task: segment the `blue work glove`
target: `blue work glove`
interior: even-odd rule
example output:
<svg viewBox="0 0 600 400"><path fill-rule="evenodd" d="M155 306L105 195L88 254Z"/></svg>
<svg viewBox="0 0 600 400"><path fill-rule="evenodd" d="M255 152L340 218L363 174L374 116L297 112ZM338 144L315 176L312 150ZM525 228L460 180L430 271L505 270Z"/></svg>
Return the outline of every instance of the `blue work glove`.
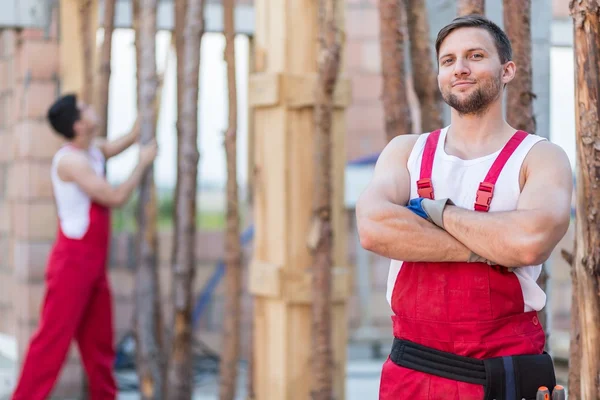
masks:
<svg viewBox="0 0 600 400"><path fill-rule="evenodd" d="M416 198L409 201L407 208L414 213L419 216L426 219L444 230L443 219L443 212L446 205L455 205L450 199L444 199L434 200L426 198Z"/></svg>
<svg viewBox="0 0 600 400"><path fill-rule="evenodd" d="M405 207L417 215L425 219L429 220L429 217L425 211L422 206L422 202L425 198L416 198L410 200L408 205L409 206Z"/></svg>
<svg viewBox="0 0 600 400"><path fill-rule="evenodd" d="M426 198L416 198L410 200L408 206L405 207L417 215L433 223L444 230L443 219L443 211L446 205L455 205L452 201L448 199L433 200ZM492 266L498 265L472 252L467 262L471 263L476 262L481 262Z"/></svg>

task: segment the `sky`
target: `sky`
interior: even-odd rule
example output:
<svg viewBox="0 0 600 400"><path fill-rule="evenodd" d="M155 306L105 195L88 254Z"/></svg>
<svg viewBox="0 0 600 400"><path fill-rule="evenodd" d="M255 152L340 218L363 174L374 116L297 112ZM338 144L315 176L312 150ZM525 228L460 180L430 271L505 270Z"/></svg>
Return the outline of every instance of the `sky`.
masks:
<svg viewBox="0 0 600 400"><path fill-rule="evenodd" d="M224 186L226 179L225 151L223 145L223 133L227 127L228 110L227 97L226 68L223 55L225 41L223 35L212 33L204 33L201 50L199 129L199 148L200 152L199 181L205 186ZM118 29L113 34L108 126L108 138L112 139L127 133L135 121L137 113L136 92L134 35L132 30ZM157 69L163 71L166 63L167 69L157 133L159 152L155 164L155 179L158 187L168 189L174 187L176 179L176 62L174 49L170 45L170 33L160 31L157 36ZM238 98L238 182L244 186L247 176L247 100L248 54L249 46L247 37L239 36L236 40L236 67ZM137 161L138 149L137 145L108 162L108 178L113 183L122 182L131 173Z"/></svg>
<svg viewBox="0 0 600 400"><path fill-rule="evenodd" d="M562 147L568 155L573 169L575 168L576 155L575 140L575 98L574 87L575 83L574 74L574 53L572 47L552 47L550 55L550 83L551 87L550 110L550 140Z"/></svg>

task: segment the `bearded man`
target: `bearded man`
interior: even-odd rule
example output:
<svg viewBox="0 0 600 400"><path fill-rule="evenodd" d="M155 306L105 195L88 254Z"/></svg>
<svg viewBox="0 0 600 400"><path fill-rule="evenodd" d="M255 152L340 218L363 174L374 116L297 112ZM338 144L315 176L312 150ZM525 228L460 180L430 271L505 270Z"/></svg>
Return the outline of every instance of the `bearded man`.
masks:
<svg viewBox="0 0 600 400"><path fill-rule="evenodd" d="M551 358L544 351L545 335L536 313L545 306L546 296L536 282L544 262L568 229L572 188L572 171L565 151L545 139L513 128L503 119L502 94L517 72L509 39L498 26L481 16L471 15L457 18L439 32L436 44L439 87L445 101L451 108L451 124L443 129L419 135L402 135L392 140L379 157L372 180L359 199L356 211L360 240L364 248L391 259L387 298L392 310L394 341L390 355L383 366L379 396L381 400L514 399L535 398L539 385L553 388L556 382Z"/></svg>

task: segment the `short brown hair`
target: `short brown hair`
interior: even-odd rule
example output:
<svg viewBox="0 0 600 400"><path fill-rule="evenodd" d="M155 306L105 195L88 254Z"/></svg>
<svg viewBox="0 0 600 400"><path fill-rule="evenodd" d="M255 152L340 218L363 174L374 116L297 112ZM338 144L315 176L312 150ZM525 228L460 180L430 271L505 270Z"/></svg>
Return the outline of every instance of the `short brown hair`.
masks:
<svg viewBox="0 0 600 400"><path fill-rule="evenodd" d="M439 59L439 50L442 43L450 33L457 29L461 28L474 27L484 29L490 33L494 40L499 57L502 64L512 60L512 46L505 32L496 24L483 16L476 14L470 14L472 15L461 16L456 18L449 24L441 29L438 34L436 41L436 55Z"/></svg>

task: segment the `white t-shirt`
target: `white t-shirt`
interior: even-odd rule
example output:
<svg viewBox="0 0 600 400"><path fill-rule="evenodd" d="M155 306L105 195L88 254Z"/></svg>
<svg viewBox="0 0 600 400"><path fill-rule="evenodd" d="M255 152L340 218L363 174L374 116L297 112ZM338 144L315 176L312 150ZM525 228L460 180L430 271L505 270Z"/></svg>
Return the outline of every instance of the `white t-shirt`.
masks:
<svg viewBox="0 0 600 400"><path fill-rule="evenodd" d="M473 210L478 186L484 179L500 151L476 159L464 160L446 153L444 147L448 126L441 131L438 145L436 149L431 179L436 198L450 198L457 206ZM521 190L519 182L521 166L527 154L535 144L545 139L535 135L528 135L516 149L503 168L495 185L493 199L488 212L501 211L511 211L516 209ZM536 282L541 272L542 265L519 267L514 270L522 289L526 312L534 310L539 311L544 307L546 300L546 295ZM420 168L424 147L429 134L423 134L418 139L409 157L407 165L410 174L411 184L411 199L418 198L416 182L420 177ZM402 265L402 261L392 260L390 266L387 285L387 300L390 305L393 290L397 277Z"/></svg>
<svg viewBox="0 0 600 400"><path fill-rule="evenodd" d="M104 176L104 167L105 159L101 151L96 147L91 147L87 150L80 149L68 144L64 146L54 155L51 168L51 177L59 221L61 229L64 235L72 239L80 239L84 236L88 229L89 223L89 214L91 203L91 199L80 188L76 183L62 181L58 175L57 170L58 163L63 156L69 152L79 152L85 155L91 165L98 175Z"/></svg>

